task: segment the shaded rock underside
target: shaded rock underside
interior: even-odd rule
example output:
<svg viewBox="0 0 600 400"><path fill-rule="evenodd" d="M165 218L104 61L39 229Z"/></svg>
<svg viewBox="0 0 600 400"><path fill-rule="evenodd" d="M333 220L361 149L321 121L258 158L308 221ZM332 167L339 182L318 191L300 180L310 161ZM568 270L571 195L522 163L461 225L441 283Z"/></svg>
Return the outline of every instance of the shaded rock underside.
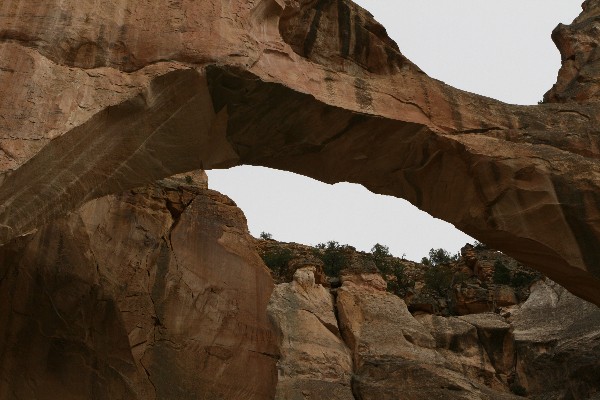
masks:
<svg viewBox="0 0 600 400"><path fill-rule="evenodd" d="M87 200L133 187L180 172L200 168L225 168L240 164L261 165L300 173L330 183L344 181L360 183L373 192L401 197L476 238L545 273L577 295L600 305L600 183L597 87L597 42L600 37L594 23L600 4L595 0L585 1L583 13L569 26L560 26L552 35L564 59L556 86L545 96L546 103L538 106L514 106L455 89L428 77L404 56L369 13L347 0L176 1L157 5L148 1L62 1L4 2L0 16L0 83L0 242L5 243L83 204Z"/></svg>

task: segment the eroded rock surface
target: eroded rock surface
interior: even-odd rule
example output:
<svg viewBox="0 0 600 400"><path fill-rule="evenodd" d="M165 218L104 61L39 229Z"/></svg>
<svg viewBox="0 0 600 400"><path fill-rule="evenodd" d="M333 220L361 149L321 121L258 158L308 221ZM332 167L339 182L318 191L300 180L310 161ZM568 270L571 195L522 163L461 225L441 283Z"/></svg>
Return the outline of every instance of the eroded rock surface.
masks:
<svg viewBox="0 0 600 400"><path fill-rule="evenodd" d="M562 65L558 77L558 81L544 97L544 101L557 102L579 102L595 102L599 100L598 86L600 75L599 55L596 49L600 41L600 37L596 31L597 18L600 12L600 3L596 0L587 0L582 5L584 12L569 25L559 24L552 33L552 39L561 53Z"/></svg>
<svg viewBox="0 0 600 400"><path fill-rule="evenodd" d="M331 330L340 331L353 361L351 383L355 398L397 398L399 392L407 399L436 398L502 399L522 395L537 399L589 399L600 394L598 367L598 308L574 296L553 282L541 278L501 253L481 246L463 248L462 260L451 261L453 268L443 265L430 267L374 252L364 253L340 245L334 258L334 249L279 242L269 239L257 241L257 247L278 281L285 281L278 285L271 300L271 307L277 303L277 319L286 323L278 325L283 340L279 369L306 370L305 361L315 358L314 370L318 376L328 370L312 352L284 350L287 346L315 350L321 348L306 329L326 333L325 337L332 337L320 324L296 317L307 310L317 310L321 321L335 321L327 307L333 307L339 325ZM454 308L431 310L415 309L412 316L403 299L397 296L397 280L415 279L402 296L412 302L411 292L425 291L423 268L453 269L456 278L470 270L469 284L492 294L503 288L519 294L516 304L494 307L488 312L449 316L461 310L458 303ZM336 302L320 301L318 306L307 301L316 297L330 299L325 288L328 284ZM320 265L327 271L338 271L342 280L331 274L324 280ZM402 264L401 274L391 268L398 263ZM293 283L286 283L292 273L297 272ZM310 391L296 390L296 394L310 395ZM497 280L511 281L506 284L493 284ZM273 255L285 255L273 263ZM330 265L341 262L340 270ZM279 386L287 380L280 375ZM498 270L508 274L499 276ZM325 343L324 337L317 342Z"/></svg>
<svg viewBox="0 0 600 400"><path fill-rule="evenodd" d="M328 398L354 400L350 386L353 369L351 352L342 340L334 312L333 296L323 285L315 282L315 267L304 267L296 270L292 282L277 285L271 297L268 309L269 315L274 321L280 336L280 347L281 357L278 363L278 378L276 399L317 399Z"/></svg>
<svg viewBox="0 0 600 400"><path fill-rule="evenodd" d="M465 232L539 270L578 295L600 305L600 238L599 207L600 179L597 89L595 44L600 36L593 22L600 9L598 0L586 0L583 13L570 27L561 26L553 35L564 57L558 85L545 98L559 103L517 107L452 88L430 77L405 58L372 16L348 0L176 1L158 5L151 2L40 0L28 2L7 1L1 5L0 32L0 242L5 243L81 206L85 201L134 187L186 170L253 164L288 170L328 182L358 182L374 192L402 197L436 217L447 220Z"/></svg>
<svg viewBox="0 0 600 400"><path fill-rule="evenodd" d="M436 341L436 349L448 362L453 370L458 371L470 379L481 382L490 387L494 388L505 389L505 385L498 379L496 371L485 349L482 345L477 327L461 319L453 317L445 317L428 314L422 314L415 317L425 328L429 330Z"/></svg>
<svg viewBox="0 0 600 400"><path fill-rule="evenodd" d="M324 274L319 254L307 246L279 244L272 240L258 242L249 236L243 214L230 199L206 188L206 177L200 171L163 180L152 185L92 200L72 213L0 247L0 369L0 399L161 399L397 399L400 392L403 399L516 399L517 392L538 399L590 399L599 394L599 308L576 297L551 281L537 281L527 302L500 310L503 314L485 313L449 317L410 312L403 299L390 292L390 285L376 270L387 265L345 247L340 281ZM280 246L294 249L277 279L289 280L275 285L256 248L273 250Z"/></svg>
<svg viewBox="0 0 600 400"><path fill-rule="evenodd" d="M14 240L0 248L0 399L24 399L268 399L274 397L278 342L266 315L266 307L274 284L255 250L242 213L229 198L206 188L205 174L190 175L166 180L158 184L91 201L73 213L41 228L34 234Z"/></svg>
<svg viewBox="0 0 600 400"><path fill-rule="evenodd" d="M594 305L577 298L555 283L547 280L538 282L533 286L530 298L513 313L512 319L516 348L516 356L518 377L522 386L526 388L533 398L580 399L594 399L600 397L600 309Z"/></svg>
<svg viewBox="0 0 600 400"><path fill-rule="evenodd" d="M400 392L405 399L427 399L436 398L461 399L477 398L484 399L508 399L513 397L507 393L507 387L498 382L496 391L463 374L468 363L454 360L448 360L436 351L436 340L429 331L410 314L403 300L392 294L385 292L377 282L384 280L373 276L346 277L337 295L337 305L342 333L354 356L355 375L353 381L353 389L358 399L395 399ZM488 377L492 369L482 360L478 374L488 372Z"/></svg>

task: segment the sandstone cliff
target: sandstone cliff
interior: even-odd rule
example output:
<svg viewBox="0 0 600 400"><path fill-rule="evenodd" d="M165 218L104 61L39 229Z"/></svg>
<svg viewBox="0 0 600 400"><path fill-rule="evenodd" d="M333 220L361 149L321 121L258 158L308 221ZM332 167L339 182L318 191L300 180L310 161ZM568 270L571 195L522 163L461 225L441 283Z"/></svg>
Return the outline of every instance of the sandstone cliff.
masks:
<svg viewBox="0 0 600 400"><path fill-rule="evenodd" d="M429 77L408 60L369 13L347 0L109 1L7 1L0 6L0 399L509 398L528 392L532 398L584 399L599 397L598 309L547 280L514 289L488 285L493 266L466 251L462 263L444 267L454 278L462 268L469 277L429 291L419 283L429 270L408 261L403 275L396 264L381 272L378 263L347 248L331 254L335 271L345 271L329 281L312 249L285 262L275 284L248 234L243 215L231 200L207 189L202 174L156 180L199 168L225 168L250 163L296 172L327 182L358 182L374 192L401 197L527 265L535 267L573 293L600 305L600 142L598 138L598 0L585 0L582 13L570 26L560 26L552 34L564 60L557 83L538 106L515 106L460 91Z"/></svg>
<svg viewBox="0 0 600 400"><path fill-rule="evenodd" d="M276 399L320 399L324 398L345 399L354 399L350 385L353 372L352 353L342 339L335 314L334 297L322 283L315 280L316 267L306 267L296 270L292 282L277 285L269 303L268 312L275 323L280 336L281 357L278 362L278 378Z"/></svg>
<svg viewBox="0 0 600 400"><path fill-rule="evenodd" d="M501 284L521 299L506 308L488 301L489 312L482 313L453 301L423 284L424 270L443 269L445 265L429 266L387 256L359 253L349 247L324 246L320 248L251 238L243 214L229 198L208 189L203 172L166 179L144 187L90 201L78 209L24 237L15 238L0 248L0 399L161 399L394 399L508 399L527 392L530 398L587 399L600 393L599 308L571 295L553 282L537 279L530 289ZM456 276L471 271L466 279L450 283L454 292L474 286L495 297L495 257L510 267L513 278L526 270L500 253L483 248L466 247L462 258L446 267ZM420 294L430 293L431 313L413 302ZM259 254L272 266L276 260L277 271L268 271ZM396 261L406 264L403 274L398 273ZM416 281L404 287L406 276Z"/></svg>
<svg viewBox="0 0 600 400"><path fill-rule="evenodd" d="M519 380L533 393L545 393L547 398L590 398L594 399L600 397L600 331L600 309L577 298L558 285L550 281L543 281L535 284L528 300L514 312L510 319L516 346L516 366ZM579 353L581 349L585 349L584 354Z"/></svg>
<svg viewBox="0 0 600 400"><path fill-rule="evenodd" d="M577 298L555 283L532 273L501 253L482 247L465 246L462 257L448 265L429 266L391 257L382 263L379 248L368 254L357 252L351 247L336 246L341 258L331 257L332 246L313 247L262 240L257 242L259 250L279 283L270 301L269 313L278 326L282 356L277 365L279 373L278 398L303 399L323 397L326 390L341 399L350 398L346 387L351 386L354 399L509 399L524 395L536 399L589 399L600 394L600 357L597 353L600 344L599 311L596 306ZM448 293L441 294L429 289L425 271L446 268L457 277L469 273L460 280L447 280ZM464 303L465 287L483 293L482 298ZM397 280L407 276L417 280L399 294ZM394 260L403 263L402 275L389 269ZM430 308L413 301L429 296ZM515 301L502 304L494 299L507 299L506 292ZM511 271L505 276L497 274L495 268ZM323 270L338 274L324 278ZM348 368L349 354L353 364ZM331 267L341 261L337 269Z"/></svg>
<svg viewBox="0 0 600 400"><path fill-rule="evenodd" d="M402 197L435 216L447 220L465 232L539 270L580 296L600 305L600 238L599 205L600 181L598 125L596 44L600 38L594 20L600 9L598 0L585 0L582 14L569 27L561 26L552 35L564 58L557 85L546 96L546 105L514 106L458 90L429 77L407 59L370 14L348 0L292 0L174 1L158 4L148 1L40 0L3 2L0 20L0 243L7 243L100 196L116 193L177 173L200 168L224 168L240 164L255 164L297 172L327 182L358 182L374 192Z"/></svg>
<svg viewBox="0 0 600 400"><path fill-rule="evenodd" d="M154 185L91 201L76 211L41 228L34 234L13 240L0 248L0 399L95 399L267 399L273 396L276 382L275 367L278 348L273 329L267 319L266 308L273 286L270 276L254 249L253 240L248 234L244 216L231 200L220 194L206 189L205 175L195 177L169 179Z"/></svg>

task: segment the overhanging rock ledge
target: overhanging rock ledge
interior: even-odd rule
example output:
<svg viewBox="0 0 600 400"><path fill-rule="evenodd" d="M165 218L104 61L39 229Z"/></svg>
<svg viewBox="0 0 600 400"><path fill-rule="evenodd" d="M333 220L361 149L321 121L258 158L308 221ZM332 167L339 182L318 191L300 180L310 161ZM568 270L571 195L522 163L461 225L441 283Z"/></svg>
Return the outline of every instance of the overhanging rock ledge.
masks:
<svg viewBox="0 0 600 400"><path fill-rule="evenodd" d="M552 35L564 59L557 83L545 97L546 103L536 106L515 106L452 88L430 77L403 56L397 46L369 13L347 0L177 1L157 5L149 1L38 0L29 2L5 2L0 15L0 187L0 244L24 234L96 197L122 191L172 174L199 168L225 168L242 164L260 165L296 172L330 183L344 181L359 183L374 192L404 198L428 213L454 224L457 228L539 270L587 300L600 304L600 155L598 88L600 71L595 50L600 38L592 20L600 11L600 1L586 0L582 14L569 26L559 26Z"/></svg>

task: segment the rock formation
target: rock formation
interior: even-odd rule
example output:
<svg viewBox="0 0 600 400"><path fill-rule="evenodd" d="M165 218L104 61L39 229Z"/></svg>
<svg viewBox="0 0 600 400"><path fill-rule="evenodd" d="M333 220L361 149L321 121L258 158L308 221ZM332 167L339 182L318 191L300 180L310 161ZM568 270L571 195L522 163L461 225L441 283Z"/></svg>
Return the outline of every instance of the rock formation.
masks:
<svg viewBox="0 0 600 400"><path fill-rule="evenodd" d="M199 168L224 168L240 164L262 165L300 173L330 183L344 181L360 183L373 192L403 197L430 214L450 222L463 231L541 271L577 295L600 305L600 223L599 110L596 99L598 69L595 48L600 37L593 22L600 9L598 0L585 0L582 15L570 26L560 26L552 35L564 58L558 83L545 97L547 103L537 106L514 106L455 89L429 77L406 58L369 13L347 0L264 0L148 2L51 0L27 2L3 1L0 17L0 194L0 244L26 234L94 198L128 189L177 173Z"/></svg>
<svg viewBox="0 0 600 400"><path fill-rule="evenodd" d="M328 398L354 400L350 386L353 370L351 353L341 337L334 312L333 295L323 286L323 282L315 282L316 267L308 266L296 270L292 282L277 285L269 304L268 313L275 322L280 336L280 347L281 357L278 362L278 378L276 399L319 399Z"/></svg>
<svg viewBox="0 0 600 400"><path fill-rule="evenodd" d="M477 314L442 316L465 307L436 299L438 313L410 312L404 299L394 293L403 283L401 273L379 273L398 259L379 258L344 247L330 246L343 258L323 257L324 249L250 238L243 214L229 198L206 188L206 176L200 172L164 179L153 184L96 199L22 237L14 238L0 248L0 400L47 399L97 400L188 399L397 399L400 392L403 399L517 399L516 394L528 393L532 399L559 398L588 399L600 392L599 308L574 296L553 282L537 279L526 302ZM474 263L486 271L493 255L511 267L514 278L521 272L515 262L495 251L466 247L464 258L453 265L455 275ZM406 276L417 281L404 292L409 304L414 291L424 291L422 268L441 269L403 260ZM495 293L496 288L472 269L471 284ZM324 275L335 261L340 278ZM268 270L259 255L278 268L277 273Z"/></svg>
<svg viewBox="0 0 600 400"><path fill-rule="evenodd" d="M397 399L400 392L405 399L429 399L433 398L462 399L470 398L493 399L512 398L509 394L493 391L474 380L470 380L461 373L453 370L454 365L448 362L436 349L436 342L432 335L411 315L402 299L385 291L385 282L378 276L354 276L347 279L338 291L337 304L342 331L345 339L354 354L355 373L353 385L357 399Z"/></svg>
<svg viewBox="0 0 600 400"><path fill-rule="evenodd" d="M278 349L275 333L267 318L266 309L273 286L269 273L254 249L253 239L248 235L244 216L231 200L221 194L206 189L206 177L189 175L185 178L170 179L151 186L91 201L67 216L42 227L34 234L13 240L0 248L0 399L78 399L268 399L273 397L276 383L275 369Z"/></svg>
<svg viewBox="0 0 600 400"><path fill-rule="evenodd" d="M531 295L527 301L513 313L511 317L516 350L516 367L520 384L525 387L532 393L545 393L547 398L596 399L600 394L598 383L600 379L600 309L577 298L558 285L550 281L541 281L534 284ZM579 349L585 349L585 357L580 357Z"/></svg>
<svg viewBox="0 0 600 400"><path fill-rule="evenodd" d="M285 393L284 398L320 398L319 388L337 389L339 398L347 397L338 390L350 382L355 399L403 398L408 399L453 398L458 399L509 399L521 394L536 399L592 399L600 392L598 308L570 294L563 288L549 280L534 274L525 280L526 269L501 253L479 246L465 246L461 260L451 262L455 277L461 276L469 265L478 265L487 272L481 280L476 269L461 283L448 283L458 293L460 287L477 287L488 296L493 295L501 288L521 299L509 306L496 306L485 312L473 313L459 303L448 302L447 310L439 306L442 295L428 294L437 304L435 313L416 310L409 312L414 297L425 293L429 284L421 269L441 269L448 265L429 266L401 260L403 274L391 271L394 258L382 261L381 252L361 253L343 246L342 268L338 271L341 281L331 275L324 281L321 268L331 271L330 263L340 261L331 255L333 246L312 247L260 239L257 243L263 258L272 269L277 284L269 306L271 315L277 322L282 356L277 363L279 372L278 393ZM416 280L399 298L395 281L402 276ZM508 268L511 280L505 284L495 284L493 280L506 280L493 268ZM323 362L323 358L340 360L338 367L345 366L342 373ZM340 350L340 343L347 348L352 357L352 367L348 374L347 353ZM316 377L323 383L299 379L307 373L311 377ZM333 303L325 287L332 283ZM342 333L343 343L338 339L338 331Z"/></svg>

